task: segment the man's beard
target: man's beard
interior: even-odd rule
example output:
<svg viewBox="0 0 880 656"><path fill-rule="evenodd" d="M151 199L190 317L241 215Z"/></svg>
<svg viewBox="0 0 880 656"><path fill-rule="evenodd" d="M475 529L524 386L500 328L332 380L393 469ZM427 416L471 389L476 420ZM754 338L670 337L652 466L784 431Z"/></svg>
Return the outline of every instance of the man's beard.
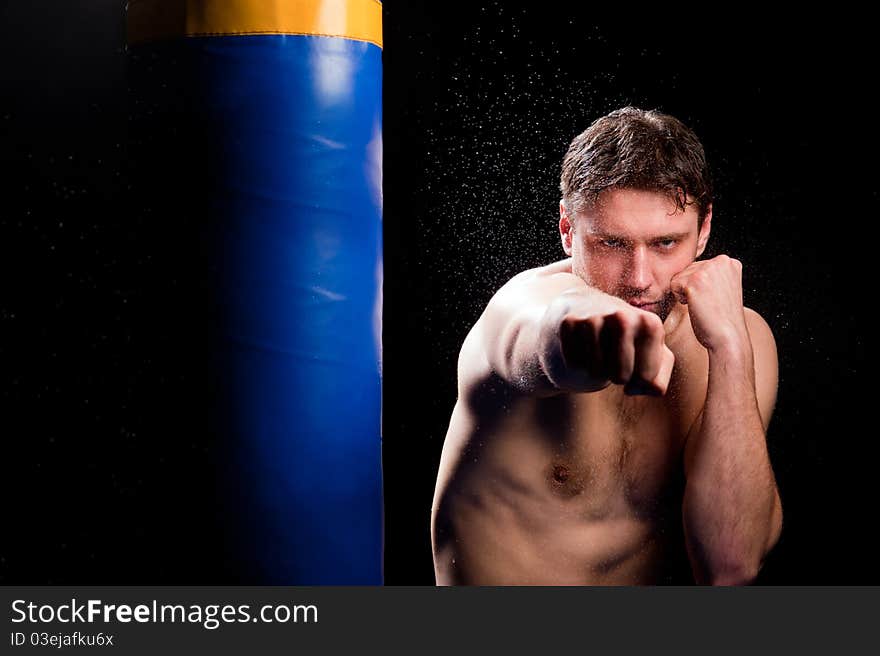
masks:
<svg viewBox="0 0 880 656"><path fill-rule="evenodd" d="M656 312L664 323L672 310L676 302L675 296L670 289L662 298L658 304Z"/></svg>
<svg viewBox="0 0 880 656"><path fill-rule="evenodd" d="M665 322L672 310L676 302L676 298L670 288L656 303L657 306L644 310L656 314ZM617 295L617 297L629 302L629 298L627 296Z"/></svg>

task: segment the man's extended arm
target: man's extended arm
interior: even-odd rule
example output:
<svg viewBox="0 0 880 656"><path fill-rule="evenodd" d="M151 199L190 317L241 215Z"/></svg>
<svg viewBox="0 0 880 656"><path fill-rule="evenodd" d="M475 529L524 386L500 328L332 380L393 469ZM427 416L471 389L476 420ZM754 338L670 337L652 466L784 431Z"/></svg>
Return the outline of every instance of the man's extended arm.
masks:
<svg viewBox="0 0 880 656"><path fill-rule="evenodd" d="M779 539L782 521L782 508L766 445L766 432L775 403L778 377L777 353L772 333L764 320L753 311L742 308L745 330L720 331L706 342L709 359L708 387L705 405L687 439L684 464L687 479L683 504L683 516L686 541L697 582L719 585L746 584L754 580L767 554Z"/></svg>
<svg viewBox="0 0 880 656"><path fill-rule="evenodd" d="M466 340L459 361L459 384L467 387L466 381L478 379L483 362L491 372L518 392L536 396L597 391L613 383L626 384L628 393L665 394L675 358L665 345L663 324L660 318L588 286L580 279L564 269L566 262L562 261L538 274L527 272L513 279L496 294Z"/></svg>
<svg viewBox="0 0 880 656"><path fill-rule="evenodd" d="M557 306L561 295L587 295L590 291L584 282L569 272L562 270L548 275L525 272L515 277L494 295L475 328L479 335L478 348L484 355L491 371L518 392L540 396L557 393L558 389L549 376L550 371L561 356L549 328L548 311ZM460 362L459 378L462 379L461 365L468 362Z"/></svg>

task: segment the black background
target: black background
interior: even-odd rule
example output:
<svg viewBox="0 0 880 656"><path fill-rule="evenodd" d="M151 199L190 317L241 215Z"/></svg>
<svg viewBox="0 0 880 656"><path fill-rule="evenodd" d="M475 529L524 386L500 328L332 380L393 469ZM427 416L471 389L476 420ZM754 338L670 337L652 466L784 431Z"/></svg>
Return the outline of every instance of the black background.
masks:
<svg viewBox="0 0 880 656"><path fill-rule="evenodd" d="M878 584L874 552L876 430L869 402L867 309L875 304L873 224L876 212L876 130L869 97L873 73L857 15L660 12L650 15L626 4L601 13L557 4L385 2L384 68L385 307L384 312L384 457L387 584L431 584L433 577L428 526L436 468L455 394L455 362L460 342L495 289L517 271L562 257L556 232L559 164L569 141L599 115L626 104L672 113L694 129L705 145L716 179L715 215L708 257L725 252L743 261L746 304L762 313L775 332L780 355L780 390L768 442L785 509L785 532L758 580L768 584ZM249 582L224 556L224 513L215 496L218 445L193 408L205 408L210 395L192 397L200 361L183 352L174 311L188 312L166 245L143 239L144 218L134 205L123 2L0 3L0 193L0 384L2 408L0 583L180 584Z"/></svg>

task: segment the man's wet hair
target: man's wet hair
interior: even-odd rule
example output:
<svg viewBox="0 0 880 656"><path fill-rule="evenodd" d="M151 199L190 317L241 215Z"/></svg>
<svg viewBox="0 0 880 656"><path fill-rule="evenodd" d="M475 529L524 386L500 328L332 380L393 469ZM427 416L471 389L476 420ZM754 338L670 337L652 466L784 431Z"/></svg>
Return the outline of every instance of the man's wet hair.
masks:
<svg viewBox="0 0 880 656"><path fill-rule="evenodd" d="M713 198L712 181L703 146L693 131L676 118L655 110L648 111L627 106L598 119L572 141L563 160L560 188L565 209L571 217L593 204L604 190L615 188L628 188L666 193L679 209L683 212L688 205L696 205L700 228Z"/></svg>

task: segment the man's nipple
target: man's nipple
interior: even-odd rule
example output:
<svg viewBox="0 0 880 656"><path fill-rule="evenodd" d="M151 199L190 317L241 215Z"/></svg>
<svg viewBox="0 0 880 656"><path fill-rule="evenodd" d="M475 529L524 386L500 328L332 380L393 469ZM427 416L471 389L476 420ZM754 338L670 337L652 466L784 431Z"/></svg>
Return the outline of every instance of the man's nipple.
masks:
<svg viewBox="0 0 880 656"><path fill-rule="evenodd" d="M566 482L570 478L571 474L570 470L566 466L559 464L553 466L552 472L552 476L555 482L562 484Z"/></svg>
<svg viewBox="0 0 880 656"><path fill-rule="evenodd" d="M559 495L565 498L573 497L579 494L583 491L583 482L567 464L557 463L552 463L548 471L548 479L552 490Z"/></svg>

